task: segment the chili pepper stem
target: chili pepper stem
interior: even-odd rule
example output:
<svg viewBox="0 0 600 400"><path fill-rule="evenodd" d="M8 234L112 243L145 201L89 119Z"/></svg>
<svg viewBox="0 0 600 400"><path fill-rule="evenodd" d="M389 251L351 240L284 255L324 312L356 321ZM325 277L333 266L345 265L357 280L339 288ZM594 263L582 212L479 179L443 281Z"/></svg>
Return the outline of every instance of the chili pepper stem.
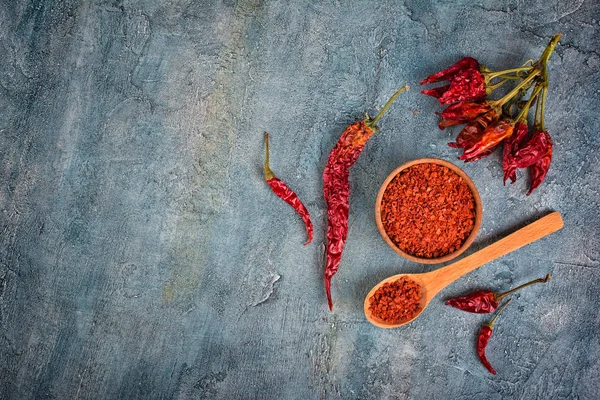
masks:
<svg viewBox="0 0 600 400"><path fill-rule="evenodd" d="M541 98L541 119L539 127L541 128L541 131L545 131L545 125L544 121L545 111L545 107L548 90L548 87L547 80L544 84L544 86Z"/></svg>
<svg viewBox="0 0 600 400"><path fill-rule="evenodd" d="M490 81L495 78L500 76L517 72L532 70L533 66L523 66L521 67L492 72L482 72L486 80L486 81Z"/></svg>
<svg viewBox="0 0 600 400"><path fill-rule="evenodd" d="M495 77L494 78L494 79L499 78L499 79L516 80L520 80L523 78L517 75L500 75Z"/></svg>
<svg viewBox="0 0 600 400"><path fill-rule="evenodd" d="M376 131L379 129L376 124L390 107L399 95L401 93L410 89L409 85L405 85L395 92L386 103L376 116L372 119L367 115L365 119L365 125L374 131Z"/></svg>
<svg viewBox="0 0 600 400"><path fill-rule="evenodd" d="M492 329L495 322L498 317L504 310L507 306L512 300L513 299L509 299L497 312L496 314L491 321L487 324L485 325L487 326L491 329Z"/></svg>
<svg viewBox="0 0 600 400"><path fill-rule="evenodd" d="M541 115L542 107L541 109L540 105L542 102L542 96L538 96L537 100L535 103L535 114L534 123L536 127L538 127L542 125L542 119Z"/></svg>
<svg viewBox="0 0 600 400"><path fill-rule="evenodd" d="M540 99L537 105L536 112L535 125L543 131L545 131L544 117L545 115L545 105L547 96L548 88L548 83L547 64L550 56L554 50L560 39L564 35L558 34L553 36L549 43L546 47L540 58L537 63L537 67L542 70L543 91Z"/></svg>
<svg viewBox="0 0 600 400"><path fill-rule="evenodd" d="M510 100L517 94L518 94L521 89L526 86L535 78L539 75L541 71L536 68L530 73L528 77L524 79L521 83L511 90L510 92L500 99L490 103L494 107L501 107Z"/></svg>
<svg viewBox="0 0 600 400"><path fill-rule="evenodd" d="M518 115L514 120L515 122L519 122L523 119L525 119L525 124L526 122L526 118L532 103L536 98L540 92L543 88L543 87L538 85L533 91L530 97Z"/></svg>
<svg viewBox="0 0 600 400"><path fill-rule="evenodd" d="M496 296L495 295L496 301L500 302L503 298L523 288L537 283L545 283L549 281L551 276L552 275L548 274L543 278L539 278L526 283L512 289L506 292L501 293Z"/></svg>
<svg viewBox="0 0 600 400"><path fill-rule="evenodd" d="M491 85L487 86L486 91L488 94L488 95L496 89L501 86L509 80L511 79L509 78L504 78L503 80L493 85Z"/></svg>
<svg viewBox="0 0 600 400"><path fill-rule="evenodd" d="M266 155L264 167L264 177L265 181L267 181L275 177L274 173L271 170L269 166L269 145L268 134L269 133L265 132L264 137L265 137L265 141Z"/></svg>
<svg viewBox="0 0 600 400"><path fill-rule="evenodd" d="M537 63L542 65L545 67L548 61L550 56L554 50L560 39L563 35L561 34L557 34L553 36L548 44L545 49Z"/></svg>

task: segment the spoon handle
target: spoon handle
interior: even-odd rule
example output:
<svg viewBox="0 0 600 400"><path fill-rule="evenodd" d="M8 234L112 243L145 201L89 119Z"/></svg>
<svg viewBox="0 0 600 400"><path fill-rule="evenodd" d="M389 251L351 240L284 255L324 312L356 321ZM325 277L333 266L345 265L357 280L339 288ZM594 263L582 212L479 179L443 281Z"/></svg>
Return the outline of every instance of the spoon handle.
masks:
<svg viewBox="0 0 600 400"><path fill-rule="evenodd" d="M434 297L438 292L459 278L468 273L487 263L522 247L546 236L562 228L564 224L561 215L557 212L553 212L545 216L486 247L452 264L426 274L431 285L429 289L430 293L430 298Z"/></svg>

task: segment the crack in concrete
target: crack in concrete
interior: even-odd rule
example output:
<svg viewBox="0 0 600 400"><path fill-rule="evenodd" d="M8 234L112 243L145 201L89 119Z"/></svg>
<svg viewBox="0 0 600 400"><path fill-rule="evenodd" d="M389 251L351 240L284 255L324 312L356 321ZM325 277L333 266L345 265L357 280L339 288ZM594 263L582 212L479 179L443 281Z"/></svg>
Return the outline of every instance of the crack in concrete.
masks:
<svg viewBox="0 0 600 400"><path fill-rule="evenodd" d="M598 266L582 264L569 262L563 262L555 261L553 262L559 266L566 266L571 267L586 268L596 269L599 267Z"/></svg>
<svg viewBox="0 0 600 400"><path fill-rule="evenodd" d="M512 11L508 5L507 10L490 8L486 8L481 4L475 4L474 7L482 10L488 12L493 12L498 13L509 14L509 16L512 12Z"/></svg>
<svg viewBox="0 0 600 400"><path fill-rule="evenodd" d="M583 55L590 56L594 55L598 57L600 57L600 53L596 51L592 50L587 51L585 50L580 49L579 46L571 43L567 43L563 44L561 42L560 46L567 49L572 49ZM560 55L562 59L562 52L559 52L559 49L557 49L557 53L560 54Z"/></svg>
<svg viewBox="0 0 600 400"><path fill-rule="evenodd" d="M274 292L275 284L281 277L280 275L274 272L270 272L270 276L267 282L262 288L261 296L258 300L254 301L250 304L251 307L255 307L267 301Z"/></svg>
<svg viewBox="0 0 600 400"><path fill-rule="evenodd" d="M426 37L429 33L429 30L427 26L424 22L417 18L413 17L414 12L406 3L406 1L403 1L402 6L407 12L406 15L411 21L420 25L422 25L425 30L425 33Z"/></svg>
<svg viewBox="0 0 600 400"><path fill-rule="evenodd" d="M580 0L579 4L576 7L576 8L570 11L568 11L561 15L555 20L557 21L551 21L553 22L557 22L561 19L572 14L573 14L579 10L582 6L584 2L584 0Z"/></svg>

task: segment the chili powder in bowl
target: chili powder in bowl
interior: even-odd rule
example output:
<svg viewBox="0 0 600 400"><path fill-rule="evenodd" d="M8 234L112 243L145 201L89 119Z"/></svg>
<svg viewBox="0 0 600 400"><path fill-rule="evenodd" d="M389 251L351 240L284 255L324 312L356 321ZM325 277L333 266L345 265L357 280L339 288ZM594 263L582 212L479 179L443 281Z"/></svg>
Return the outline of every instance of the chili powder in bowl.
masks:
<svg viewBox="0 0 600 400"><path fill-rule="evenodd" d="M440 159L427 158L410 161L395 169L384 182L379 192L376 203L376 220L379 231L384 239L397 253L410 260L422 263L431 264L449 261L464 252L475 239L481 223L482 208L478 191L472 181L460 168L449 162Z"/></svg>

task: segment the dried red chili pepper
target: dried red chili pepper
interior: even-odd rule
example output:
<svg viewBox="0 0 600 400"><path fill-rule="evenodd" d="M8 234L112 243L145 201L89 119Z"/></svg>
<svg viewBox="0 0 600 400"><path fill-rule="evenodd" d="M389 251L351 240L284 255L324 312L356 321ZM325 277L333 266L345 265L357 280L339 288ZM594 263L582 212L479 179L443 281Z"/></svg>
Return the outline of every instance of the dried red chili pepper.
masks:
<svg viewBox="0 0 600 400"><path fill-rule="evenodd" d="M264 167L264 179L271 188L273 192L296 210L301 217L305 224L308 236L308 240L304 245L308 244L312 241L313 235L313 227L308 210L293 191L282 181L277 178L271 170L269 166L269 156L268 133L265 133L266 153L266 157Z"/></svg>
<svg viewBox="0 0 600 400"><path fill-rule="evenodd" d="M451 105L441 112L436 114L442 117L438 125L441 130L451 126L471 121L488 112L493 108L486 102L462 101Z"/></svg>
<svg viewBox="0 0 600 400"><path fill-rule="evenodd" d="M514 154L514 158L513 162L517 168L525 168L534 164L545 156L549 148L552 148L552 141L548 133L537 130L533 134L530 140L519 148Z"/></svg>
<svg viewBox="0 0 600 400"><path fill-rule="evenodd" d="M408 86L404 86L391 97L373 120L367 114L365 120L350 125L342 134L338 142L331 152L323 174L324 192L327 208L328 225L327 232L326 263L324 275L324 282L330 311L333 307L331 295L331 279L338 270L348 231L349 199L349 169L359 157L367 141L378 129L376 124L401 92L408 89Z"/></svg>
<svg viewBox="0 0 600 400"><path fill-rule="evenodd" d="M420 82L420 85L442 81L450 81L450 84L442 87L428 90L423 90L422 93L428 95L438 98L441 105L450 104L459 101L482 99L486 96L486 81L484 76L480 71L478 61L470 57L467 57L460 60L448 69L439 72L428 77Z"/></svg>
<svg viewBox="0 0 600 400"><path fill-rule="evenodd" d="M447 80L451 80L453 76L462 71L470 69L475 69L479 68L479 62L475 59L471 57L465 57L457 62L447 69L441 71L437 73L431 75L421 81L419 85L434 83Z"/></svg>
<svg viewBox="0 0 600 400"><path fill-rule="evenodd" d="M516 180L516 170L518 168L515 155L528 132L528 128L526 123L519 122L515 125L515 129L513 134L505 140L504 146L503 159L504 185L509 178L513 184Z"/></svg>
<svg viewBox="0 0 600 400"><path fill-rule="evenodd" d="M493 332L493 326L496 320L512 299L509 299L496 314L492 320L487 324L482 327L478 335L478 338L476 346L477 353L480 360L483 364L492 374L496 375L496 372L487 359L485 351Z"/></svg>
<svg viewBox="0 0 600 400"><path fill-rule="evenodd" d="M490 313L496 310L500 302L507 296L525 287L538 283L544 283L549 281L551 275L547 274L545 278L540 278L529 282L502 293L493 292L488 290L483 290L475 291L464 296L448 300L445 304L467 312L484 314L485 313Z"/></svg>
<svg viewBox="0 0 600 400"><path fill-rule="evenodd" d="M487 127L479 139L468 147L466 147L463 153L458 159L463 160L466 162L474 161L483 158L481 156L490 154L501 141L512 135L514 128L512 121L502 118L496 122Z"/></svg>
<svg viewBox="0 0 600 400"><path fill-rule="evenodd" d="M496 110L493 109L488 112L480 116L466 125L459 134L455 142L448 143L449 147L460 148L468 148L474 145L479 141L485 130L490 124L496 122L500 115Z"/></svg>
<svg viewBox="0 0 600 400"><path fill-rule="evenodd" d="M543 132L537 131L533 134L535 135L538 134L544 138L543 142L546 146L545 153L542 158L537 161L531 165L529 170L531 179L531 183L529 191L527 193L528 196L542 183L549 169L551 163L552 157L552 151L553 143L548 133L544 131Z"/></svg>
<svg viewBox="0 0 600 400"><path fill-rule="evenodd" d="M515 123L515 133L505 140L503 159L503 166L504 176L503 183L505 184L507 179L510 179L513 184L516 180L516 172L517 168L524 168L529 166L536 162L539 158L543 157L544 152L539 150L537 145L538 139L531 140L523 147L523 143L528 132L526 116L533 101L537 99L542 90L541 86L537 85L530 97L515 120L520 122ZM523 152L523 148L528 148Z"/></svg>

